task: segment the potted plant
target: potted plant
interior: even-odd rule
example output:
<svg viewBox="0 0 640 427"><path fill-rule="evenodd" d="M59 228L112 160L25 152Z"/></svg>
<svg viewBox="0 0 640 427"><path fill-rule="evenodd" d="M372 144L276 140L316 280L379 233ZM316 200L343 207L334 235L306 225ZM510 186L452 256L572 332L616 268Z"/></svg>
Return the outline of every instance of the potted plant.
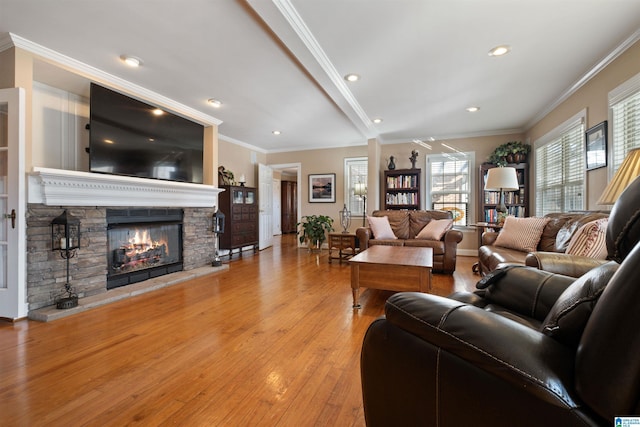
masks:
<svg viewBox="0 0 640 427"><path fill-rule="evenodd" d="M526 162L526 157L530 150L530 145L523 143L520 141L512 141L499 145L489 157L490 162L499 166L505 166L509 163L519 163Z"/></svg>
<svg viewBox="0 0 640 427"><path fill-rule="evenodd" d="M319 250L326 237L326 232L333 231L332 222L333 224L333 219L328 216L322 215L310 215L306 216L303 216L303 221L296 225L301 227L298 232L300 244L306 241L310 251L314 250Z"/></svg>

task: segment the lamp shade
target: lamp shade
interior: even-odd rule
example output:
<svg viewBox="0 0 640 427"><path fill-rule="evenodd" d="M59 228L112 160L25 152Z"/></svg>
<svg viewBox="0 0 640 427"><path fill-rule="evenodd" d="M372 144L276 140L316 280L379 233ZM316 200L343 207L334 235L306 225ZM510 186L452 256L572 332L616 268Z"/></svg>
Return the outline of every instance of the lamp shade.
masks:
<svg viewBox="0 0 640 427"><path fill-rule="evenodd" d="M485 185L485 190L494 191L498 191L502 190L509 191L518 190L519 186L515 168L511 167L497 167L488 170Z"/></svg>
<svg viewBox="0 0 640 427"><path fill-rule="evenodd" d="M356 183L354 187L354 195L361 196L363 196L367 194L367 190L366 185L365 183L359 183L361 182L357 183Z"/></svg>
<svg viewBox="0 0 640 427"><path fill-rule="evenodd" d="M640 175L640 148L638 148L633 150L629 151L623 162L615 173L613 177L606 187L603 193L597 202L600 205L610 205L614 204L620 195L633 180Z"/></svg>

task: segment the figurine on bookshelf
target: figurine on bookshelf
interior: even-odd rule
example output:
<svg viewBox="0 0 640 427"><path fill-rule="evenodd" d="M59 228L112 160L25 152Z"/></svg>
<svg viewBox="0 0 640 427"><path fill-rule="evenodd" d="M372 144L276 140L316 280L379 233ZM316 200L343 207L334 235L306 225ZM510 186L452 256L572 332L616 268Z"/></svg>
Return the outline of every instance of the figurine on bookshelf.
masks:
<svg viewBox="0 0 640 427"><path fill-rule="evenodd" d="M408 159L410 160L412 164L411 168L414 169L416 168L416 163L418 155L419 154L417 150L412 150L411 155L412 156Z"/></svg>

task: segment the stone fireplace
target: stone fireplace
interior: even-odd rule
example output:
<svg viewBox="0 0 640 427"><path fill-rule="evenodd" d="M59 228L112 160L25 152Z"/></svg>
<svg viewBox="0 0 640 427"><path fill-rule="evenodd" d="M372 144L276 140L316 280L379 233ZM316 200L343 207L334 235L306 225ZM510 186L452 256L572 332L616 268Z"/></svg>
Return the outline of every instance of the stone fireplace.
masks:
<svg viewBox="0 0 640 427"><path fill-rule="evenodd" d="M80 298L100 294L117 287L182 270L186 271L210 265L214 255L214 238L210 230L212 217L220 189L209 185L191 184L72 171L37 168L29 176L27 222L27 299L30 311L53 305L66 280L65 263L57 252L50 251L51 220L66 209L81 220L81 247L70 261L70 281Z"/></svg>

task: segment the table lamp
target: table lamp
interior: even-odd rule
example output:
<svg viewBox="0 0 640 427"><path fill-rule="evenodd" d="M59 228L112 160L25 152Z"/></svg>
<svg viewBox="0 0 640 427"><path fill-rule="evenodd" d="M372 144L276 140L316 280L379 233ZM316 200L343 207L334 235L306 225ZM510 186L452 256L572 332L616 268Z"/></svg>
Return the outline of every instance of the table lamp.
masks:
<svg viewBox="0 0 640 427"><path fill-rule="evenodd" d="M628 152L623 162L615 173L613 177L606 187L596 204L603 205L613 205L620 195L633 180L640 175L640 148L636 148Z"/></svg>
<svg viewBox="0 0 640 427"><path fill-rule="evenodd" d="M504 202L504 191L512 191L520 189L515 168L511 167L497 167L488 170L485 185L485 190L490 191L500 191L499 204L495 209L500 213L506 213L507 209Z"/></svg>

